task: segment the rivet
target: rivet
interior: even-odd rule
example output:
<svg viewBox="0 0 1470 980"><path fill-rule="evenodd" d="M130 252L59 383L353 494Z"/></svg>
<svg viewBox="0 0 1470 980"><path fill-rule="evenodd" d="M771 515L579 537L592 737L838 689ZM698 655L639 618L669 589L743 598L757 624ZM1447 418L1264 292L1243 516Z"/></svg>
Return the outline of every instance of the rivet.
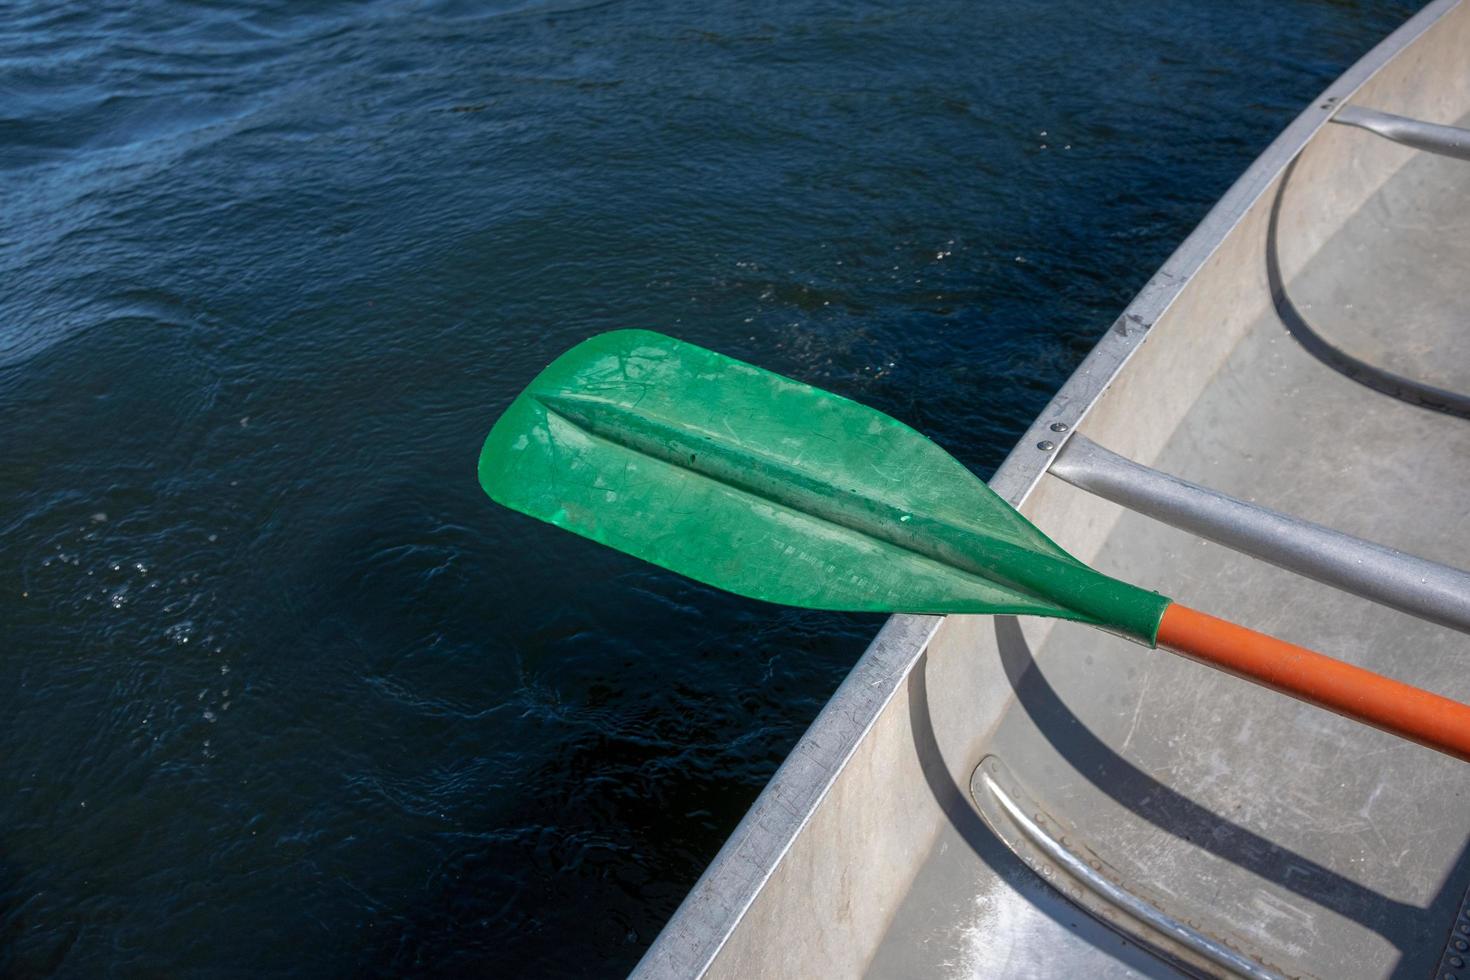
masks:
<svg viewBox="0 0 1470 980"><path fill-rule="evenodd" d="M1464 966L1464 961L1461 957L1455 956L1451 956L1448 961L1452 967L1459 968Z"/></svg>
<svg viewBox="0 0 1470 980"><path fill-rule="evenodd" d="M1050 425L1050 430L1059 433L1067 431L1069 427L1067 423L1061 422L1055 422Z"/></svg>
<svg viewBox="0 0 1470 980"><path fill-rule="evenodd" d="M1466 941L1456 938L1453 944L1458 951L1463 952L1470 950L1470 944L1467 944Z"/></svg>
<svg viewBox="0 0 1470 980"><path fill-rule="evenodd" d="M1464 934L1470 935L1470 923L1465 923L1461 922L1458 926L1459 931Z"/></svg>
<svg viewBox="0 0 1470 980"><path fill-rule="evenodd" d="M1037 448L1042 451L1050 451L1055 448L1054 443L1049 440L1043 440L1037 443Z"/></svg>

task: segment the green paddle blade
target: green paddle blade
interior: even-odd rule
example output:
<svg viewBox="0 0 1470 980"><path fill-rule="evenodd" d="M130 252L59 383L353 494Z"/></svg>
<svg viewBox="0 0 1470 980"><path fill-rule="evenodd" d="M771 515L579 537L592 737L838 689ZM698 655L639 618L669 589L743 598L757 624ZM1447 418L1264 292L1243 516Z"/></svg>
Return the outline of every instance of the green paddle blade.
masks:
<svg viewBox="0 0 1470 980"><path fill-rule="evenodd" d="M718 588L755 598L800 607L852 611L1036 614L1089 622L1153 644L1167 599L1096 573L1064 552L940 447L901 422L849 400L655 332L628 330L595 336L562 355L539 375L495 424L479 457L479 479L487 494L502 504Z"/></svg>

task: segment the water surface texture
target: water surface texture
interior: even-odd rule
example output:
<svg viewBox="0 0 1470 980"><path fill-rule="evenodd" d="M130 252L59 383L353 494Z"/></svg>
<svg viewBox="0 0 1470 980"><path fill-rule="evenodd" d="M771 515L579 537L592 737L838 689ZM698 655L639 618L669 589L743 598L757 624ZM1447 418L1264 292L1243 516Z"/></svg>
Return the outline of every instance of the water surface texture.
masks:
<svg viewBox="0 0 1470 980"><path fill-rule="evenodd" d="M1165 4L1135 0L835 2L194 3L7 5L0 22L0 971L8 975L616 975L631 967L879 626L881 618L788 611L719 594L491 505L474 482L479 445L498 412L547 360L590 333L629 325L663 330L869 403L929 433L984 476L1146 279L1236 176L1308 99L1412 11L1409 5L1293 0Z"/></svg>

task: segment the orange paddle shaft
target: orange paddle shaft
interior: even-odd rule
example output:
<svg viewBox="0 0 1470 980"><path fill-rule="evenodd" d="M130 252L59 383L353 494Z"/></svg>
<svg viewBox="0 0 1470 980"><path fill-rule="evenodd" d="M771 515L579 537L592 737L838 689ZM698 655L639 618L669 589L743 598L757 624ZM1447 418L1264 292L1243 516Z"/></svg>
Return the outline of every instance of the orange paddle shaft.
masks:
<svg viewBox="0 0 1470 980"><path fill-rule="evenodd" d="M1189 658L1463 760L1470 761L1470 707L1440 696L1174 603L1166 609L1157 634L1158 645Z"/></svg>

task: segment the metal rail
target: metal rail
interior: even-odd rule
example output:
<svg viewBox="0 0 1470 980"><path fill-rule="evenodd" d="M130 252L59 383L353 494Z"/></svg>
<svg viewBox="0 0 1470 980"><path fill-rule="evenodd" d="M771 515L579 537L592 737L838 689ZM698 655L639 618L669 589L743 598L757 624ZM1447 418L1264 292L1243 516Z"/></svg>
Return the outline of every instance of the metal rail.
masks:
<svg viewBox="0 0 1470 980"><path fill-rule="evenodd" d="M1188 973L1237 976L1257 980L1282 980L1282 974L1238 949L1234 949L1130 890L1088 845L1072 836L1054 834L1044 825L1056 823L1024 789L1006 765L995 754L984 758L971 777L971 795L988 826L1038 874L1095 916L1184 966Z"/></svg>
<svg viewBox="0 0 1470 980"><path fill-rule="evenodd" d="M1470 160L1470 130L1427 122L1359 106L1346 105L1331 118L1330 122L1361 128L1393 141L1421 150L1464 160Z"/></svg>
<svg viewBox="0 0 1470 980"><path fill-rule="evenodd" d="M1145 515L1323 583L1429 621L1464 632L1470 632L1470 573L1417 557L1214 491L1128 460L1074 433L1051 465L1050 472L1070 484Z"/></svg>

